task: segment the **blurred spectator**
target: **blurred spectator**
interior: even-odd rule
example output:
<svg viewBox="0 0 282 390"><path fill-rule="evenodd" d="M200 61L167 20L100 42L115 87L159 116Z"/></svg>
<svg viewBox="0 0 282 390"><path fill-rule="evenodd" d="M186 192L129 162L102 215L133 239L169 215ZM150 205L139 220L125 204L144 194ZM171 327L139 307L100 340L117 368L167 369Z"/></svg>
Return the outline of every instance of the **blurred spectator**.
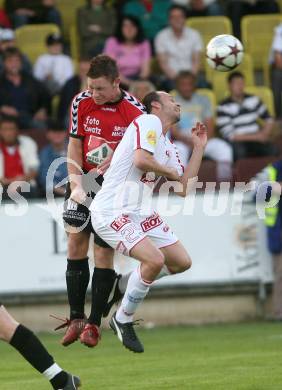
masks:
<svg viewBox="0 0 282 390"><path fill-rule="evenodd" d="M20 27L26 24L37 23L52 23L57 24L61 27L61 16L59 12L55 6L55 0L31 0L27 1L19 0L5 0L5 8L13 24L14 28Z"/></svg>
<svg viewBox="0 0 282 390"><path fill-rule="evenodd" d="M11 28L11 26L12 26L9 18L4 8L0 8L0 28Z"/></svg>
<svg viewBox="0 0 282 390"><path fill-rule="evenodd" d="M245 86L244 76L239 72L234 72L228 78L228 83L230 96L221 102L217 108L217 122L218 128L223 138L230 142L233 147L234 157L235 160L243 158L274 155L276 151L274 147L269 141L274 122L266 107L258 97L254 95L249 95L244 92ZM263 120L262 127L257 120Z"/></svg>
<svg viewBox="0 0 282 390"><path fill-rule="evenodd" d="M271 72L272 86L272 91L273 89L275 107L276 115L278 118L282 119L282 23L276 27L274 36L271 48L270 57L270 62L272 66Z"/></svg>
<svg viewBox="0 0 282 390"><path fill-rule="evenodd" d="M277 200L277 203L274 207L265 207L265 222L267 229L267 234L268 248L272 255L273 259L273 274L272 303L272 311L273 319L282 321L282 299L281 301L282 293L282 205L281 196L282 174L282 160L279 160L269 165L262 173L267 175L265 178L268 182L268 187L266 190L266 199L263 199L264 202L269 200L271 195L272 201Z"/></svg>
<svg viewBox="0 0 282 390"><path fill-rule="evenodd" d="M50 23L57 24L61 29L62 27L62 17L59 11L56 7L56 0L42 0L43 10L41 20L40 20L35 23Z"/></svg>
<svg viewBox="0 0 282 390"><path fill-rule="evenodd" d="M220 1L214 0L174 0L174 3L177 4L184 6L187 8L188 14L189 17L196 16L214 16L223 15L223 11L222 7L219 2Z"/></svg>
<svg viewBox="0 0 282 390"><path fill-rule="evenodd" d="M196 78L190 71L181 71L177 77L176 82L176 91L175 100L181 105L181 115L180 120L172 130L171 133L179 152L180 158L184 166L187 165L193 146L191 134L191 130L197 122L201 122L206 125L208 133L208 142L206 147L204 156L218 162L217 167L217 175L220 180L227 179L225 180L231 179L233 158L232 148L229 143L221 139L214 137L214 114L209 99L205 96L198 94L195 88Z"/></svg>
<svg viewBox="0 0 282 390"><path fill-rule="evenodd" d="M116 22L116 17L114 9L109 7L104 4L104 0L87 0L87 5L78 9L77 12L77 21L80 44L81 56L90 58L102 52L104 47L105 40L114 33Z"/></svg>
<svg viewBox="0 0 282 390"><path fill-rule="evenodd" d="M170 9L169 14L169 27L166 28L158 33L155 40L155 47L160 68L165 75L166 79L164 86L165 90L170 90L174 88L175 83L174 82L177 75L181 70L188 70L197 75L200 68L200 55L203 48L203 43L200 35L197 31L186 26L186 13L185 8L174 4Z"/></svg>
<svg viewBox="0 0 282 390"><path fill-rule="evenodd" d="M22 72L22 59L20 51L16 48L10 48L5 51L3 60L4 64L4 71L0 78L0 113L18 118L19 126L24 129L31 128L46 128L47 114L50 102L50 98L44 86L32 76Z"/></svg>
<svg viewBox="0 0 282 390"><path fill-rule="evenodd" d="M38 181L40 185L44 192L48 192L53 191L54 194L58 196L63 196L65 192L65 186L61 185L57 188L55 187L68 177L66 157L67 155L67 132L54 122L49 122L47 131L46 135L49 142L40 152L40 165L39 170ZM49 174L47 178L47 176L50 165L57 159L62 157L63 159Z"/></svg>
<svg viewBox="0 0 282 390"><path fill-rule="evenodd" d="M72 101L75 95L84 90L87 89L87 74L89 67L90 61L83 59L79 62L78 69L78 73L68 80L63 87L60 93L60 97L58 111L58 121L61 127L65 128L69 128L69 108Z"/></svg>
<svg viewBox="0 0 282 390"><path fill-rule="evenodd" d="M141 80L132 82L130 87L129 92L136 97L139 101L143 101L144 98L147 94L156 90L155 86L149 81L147 80Z"/></svg>
<svg viewBox="0 0 282 390"><path fill-rule="evenodd" d="M34 66L34 76L43 83L48 90L51 95L59 93L62 87L68 79L70 79L74 75L73 64L71 58L63 53L63 39L61 35L55 34L49 34L46 40L47 52L38 57Z"/></svg>
<svg viewBox="0 0 282 390"><path fill-rule="evenodd" d="M3 62L3 56L6 49L11 48L15 48L16 46L15 34L13 30L9 29L4 29L0 30L0 74L2 73L4 69ZM23 67L22 68L23 72L30 73L32 73L32 67L31 63L28 58L25 54L21 53Z"/></svg>
<svg viewBox="0 0 282 390"><path fill-rule="evenodd" d="M119 70L122 84L128 88L132 80L141 79L146 79L149 77L150 73L151 49L149 41L144 39L143 31L137 18L130 16L124 16L118 25L116 35L107 39L104 50L105 53L116 60Z"/></svg>
<svg viewBox="0 0 282 390"><path fill-rule="evenodd" d="M157 33L163 28L167 26L168 20L168 11L171 5L171 0L129 0L125 5L123 9L123 15L131 15L137 17L140 21L144 31L146 39L153 41Z"/></svg>
<svg viewBox="0 0 282 390"><path fill-rule="evenodd" d="M279 13L279 7L276 0L229 0L227 7L227 12L232 22L233 32L237 38L241 39L241 18L246 15L251 14L260 14Z"/></svg>
<svg viewBox="0 0 282 390"><path fill-rule="evenodd" d="M30 183L32 187L30 193L25 193L24 197L32 197L35 193L35 183L34 179L36 178L39 162L37 152L37 145L30 137L19 135L19 131L17 121L14 117L4 117L0 121L0 183L2 184L4 191L4 198L8 198L7 191L9 185L9 193L14 194L20 192L19 185L13 182L18 181L24 181Z"/></svg>

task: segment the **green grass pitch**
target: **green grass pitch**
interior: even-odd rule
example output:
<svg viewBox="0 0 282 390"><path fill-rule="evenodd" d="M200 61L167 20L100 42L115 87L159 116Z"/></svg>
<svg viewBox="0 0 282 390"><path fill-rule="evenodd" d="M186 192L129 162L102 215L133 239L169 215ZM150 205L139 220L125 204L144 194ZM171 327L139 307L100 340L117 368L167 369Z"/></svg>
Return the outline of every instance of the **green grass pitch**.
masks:
<svg viewBox="0 0 282 390"><path fill-rule="evenodd" d="M83 346L78 342L67 348L61 347L58 342L59 335L41 334L40 338L56 358L57 362L68 370L79 375L82 379L83 389L90 390L100 389L107 390L172 389L191 390L255 390L282 389L282 326L278 323L261 323L201 326L195 327L178 327L146 329L137 329L145 347L145 353L138 355L126 350L111 331L104 331L101 343L94 349L89 349ZM50 389L48 382L29 366L8 344L0 343L0 390L46 390Z"/></svg>

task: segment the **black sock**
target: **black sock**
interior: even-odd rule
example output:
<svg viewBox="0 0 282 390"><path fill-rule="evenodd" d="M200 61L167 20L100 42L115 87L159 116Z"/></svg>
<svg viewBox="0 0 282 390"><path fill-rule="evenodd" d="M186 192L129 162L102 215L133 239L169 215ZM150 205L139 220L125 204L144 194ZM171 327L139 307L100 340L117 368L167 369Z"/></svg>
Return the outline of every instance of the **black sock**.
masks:
<svg viewBox="0 0 282 390"><path fill-rule="evenodd" d="M54 364L54 359L47 351L40 341L34 334L31 330L20 324L17 328L10 342L10 346L11 345L21 353L24 358L38 371L42 373Z"/></svg>
<svg viewBox="0 0 282 390"><path fill-rule="evenodd" d="M67 287L68 297L70 308L70 319L84 318L84 311L85 299L87 288L89 283L90 275L88 261L88 257L83 259L75 260L68 259L68 262L66 274L66 281Z"/></svg>
<svg viewBox="0 0 282 390"><path fill-rule="evenodd" d="M95 267L94 270L92 280L92 299L91 312L88 321L90 323L100 326L102 316L104 311L111 291L116 277L115 271L111 269L104 269Z"/></svg>
<svg viewBox="0 0 282 390"><path fill-rule="evenodd" d="M53 358L48 352L39 339L35 336L33 332L24 326L20 324L17 328L11 340L10 341L10 345L14 347L34 368L42 374L55 363ZM54 389L59 389L65 386L68 376L65 371L61 371L53 378L50 381Z"/></svg>

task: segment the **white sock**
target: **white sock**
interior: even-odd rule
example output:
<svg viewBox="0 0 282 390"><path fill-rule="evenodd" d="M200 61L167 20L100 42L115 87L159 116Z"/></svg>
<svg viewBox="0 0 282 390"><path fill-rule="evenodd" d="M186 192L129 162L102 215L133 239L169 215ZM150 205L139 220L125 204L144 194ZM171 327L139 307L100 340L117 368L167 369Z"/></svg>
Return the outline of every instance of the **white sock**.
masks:
<svg viewBox="0 0 282 390"><path fill-rule="evenodd" d="M46 370L42 373L49 381L54 378L57 374L61 372L63 370L55 363Z"/></svg>
<svg viewBox="0 0 282 390"><path fill-rule="evenodd" d="M153 282L147 282L142 279L140 272L140 265L130 275L125 293L120 306L117 312L116 317L117 321L122 323L133 322L133 317L138 307L143 301L147 294L152 283Z"/></svg>
<svg viewBox="0 0 282 390"><path fill-rule="evenodd" d="M124 275L123 274L119 281L119 289L122 294L124 294L126 290L129 278L132 272L130 272L128 273Z"/></svg>
<svg viewBox="0 0 282 390"><path fill-rule="evenodd" d="M126 290L129 278L132 272L122 275L122 276L119 281L119 289L122 294L124 294ZM171 270L170 272L166 265L164 265L161 270L159 274L156 276L155 280L158 280L165 276L173 275L172 274Z"/></svg>

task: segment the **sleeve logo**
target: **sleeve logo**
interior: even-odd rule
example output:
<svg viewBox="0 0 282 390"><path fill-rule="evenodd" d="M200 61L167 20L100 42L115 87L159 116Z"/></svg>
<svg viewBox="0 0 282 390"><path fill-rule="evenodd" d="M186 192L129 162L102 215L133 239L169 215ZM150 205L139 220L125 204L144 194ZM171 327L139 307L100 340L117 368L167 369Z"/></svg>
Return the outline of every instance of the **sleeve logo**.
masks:
<svg viewBox="0 0 282 390"><path fill-rule="evenodd" d="M149 131L148 131L146 136L147 140L150 145L155 146L156 144L156 131L152 130L151 130Z"/></svg>

